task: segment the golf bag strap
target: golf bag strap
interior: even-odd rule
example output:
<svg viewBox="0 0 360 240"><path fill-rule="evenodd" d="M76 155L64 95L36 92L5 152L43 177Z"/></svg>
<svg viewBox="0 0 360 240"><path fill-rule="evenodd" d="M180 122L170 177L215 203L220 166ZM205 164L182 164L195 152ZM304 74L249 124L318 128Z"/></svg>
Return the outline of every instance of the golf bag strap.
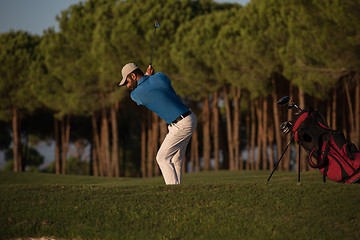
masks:
<svg viewBox="0 0 360 240"><path fill-rule="evenodd" d="M312 160L312 156L314 152L318 149L318 146L315 146L310 153L308 158L308 162L310 166L310 167L314 168L318 168L319 166L319 164L315 164Z"/></svg>
<svg viewBox="0 0 360 240"><path fill-rule="evenodd" d="M324 169L323 178L323 182L326 183L326 178L329 167L327 165Z"/></svg>
<svg viewBox="0 0 360 240"><path fill-rule="evenodd" d="M324 161L328 161L328 157L327 156L330 149L331 143L330 144L330 139L328 138L326 142L325 150L323 156Z"/></svg>
<svg viewBox="0 0 360 240"><path fill-rule="evenodd" d="M323 175L323 180L324 184L326 182L326 178L329 167L328 165L329 161L328 157L328 153L330 149L331 144L330 142L330 138L328 138L326 142L325 150L324 151L321 155L322 155L322 159L321 156L319 156L317 158L317 164L315 164L312 160L312 156L315 151L320 147L316 146L315 146L310 153L308 158L308 162L311 168L324 168Z"/></svg>
<svg viewBox="0 0 360 240"><path fill-rule="evenodd" d="M329 163L328 154L331 144L330 139L331 139L329 135L327 138L325 149L323 156L323 160L321 164L324 164L325 168L324 166L323 180L324 184L326 182L326 178L329 167Z"/></svg>
<svg viewBox="0 0 360 240"><path fill-rule="evenodd" d="M323 166L327 165L328 160L327 156L330 149L330 145L331 145L329 138L326 142L326 144L325 149L323 154L322 152L323 157L321 159L321 156L318 156L316 160L317 160L317 164L315 164L312 160L313 155L315 151L317 151L319 147L318 145L314 147L310 153L308 158L308 162L310 166L310 167L315 168L320 168Z"/></svg>
<svg viewBox="0 0 360 240"><path fill-rule="evenodd" d="M360 182L360 169L358 169L358 170L354 172L355 173L348 178L349 179L344 180L346 184L347 183L353 183Z"/></svg>
<svg viewBox="0 0 360 240"><path fill-rule="evenodd" d="M354 171L356 171L356 169L354 169L352 165L349 164L343 156L337 149L332 146L330 146L344 161L345 162L346 162L348 167L352 169Z"/></svg>

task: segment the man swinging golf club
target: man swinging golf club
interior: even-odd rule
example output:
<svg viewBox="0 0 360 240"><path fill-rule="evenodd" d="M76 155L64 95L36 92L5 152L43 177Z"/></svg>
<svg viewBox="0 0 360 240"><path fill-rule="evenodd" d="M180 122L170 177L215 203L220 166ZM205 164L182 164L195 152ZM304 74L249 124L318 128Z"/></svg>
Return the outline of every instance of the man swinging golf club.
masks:
<svg viewBox="0 0 360 240"><path fill-rule="evenodd" d="M182 180L182 167L187 145L196 127L197 123L196 117L182 101L172 88L170 79L163 73L155 73L152 64L153 53L156 34L156 29L160 27L159 23L155 21L154 36L150 63L145 76L135 63L127 63L122 69L122 79L119 85L122 86L126 85L131 91L131 97L138 105L142 105L154 112L161 118L167 122L169 131L164 140L157 154L156 159L160 168L166 184L180 184Z"/></svg>
<svg viewBox="0 0 360 240"><path fill-rule="evenodd" d="M153 53L156 34L156 29L161 27L156 21L154 27L154 36L150 63L145 76L135 63L127 63L122 69L122 79L119 85L122 86L126 85L131 91L131 97L138 105L142 105L154 112L161 118L167 122L169 131L164 140L157 154L156 159L160 168L166 184L180 184L182 180L182 167L187 145L197 125L197 121L196 117L187 106L185 106L180 98L175 92L171 85L170 79L163 73L155 73L152 64Z"/></svg>
<svg viewBox="0 0 360 240"><path fill-rule="evenodd" d="M182 179L182 167L187 145L197 124L196 116L190 110L182 101L172 88L170 79L163 73L159 72L155 74L153 68L150 64L145 74L133 63L127 63L122 69L122 79L119 85L122 86L126 85L131 91L131 97L138 105L142 105L146 107L168 123L168 132L157 154L156 159L160 168L166 184L180 184Z"/></svg>

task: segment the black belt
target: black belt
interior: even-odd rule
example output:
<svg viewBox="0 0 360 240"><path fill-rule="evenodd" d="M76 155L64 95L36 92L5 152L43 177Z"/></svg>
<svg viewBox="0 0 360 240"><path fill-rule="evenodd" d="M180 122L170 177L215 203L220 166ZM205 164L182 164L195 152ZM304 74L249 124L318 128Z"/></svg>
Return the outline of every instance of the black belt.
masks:
<svg viewBox="0 0 360 240"><path fill-rule="evenodd" d="M179 116L177 119L172 122L172 124L176 124L177 123L192 113L193 112L189 111Z"/></svg>

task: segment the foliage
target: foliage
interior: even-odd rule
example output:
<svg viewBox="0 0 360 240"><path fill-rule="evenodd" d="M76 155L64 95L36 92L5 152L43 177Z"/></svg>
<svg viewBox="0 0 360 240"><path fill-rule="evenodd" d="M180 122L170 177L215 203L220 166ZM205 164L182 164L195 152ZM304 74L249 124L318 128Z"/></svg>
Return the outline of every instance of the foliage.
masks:
<svg viewBox="0 0 360 240"><path fill-rule="evenodd" d="M39 42L39 36L33 36L25 32L19 31L15 32L11 31L9 32L0 34L0 97L0 120L9 121L12 116L12 112L13 108L20 109L25 112L31 112L39 106L39 104L30 90L29 92L30 83L28 77L31 63L35 57L35 49Z"/></svg>
<svg viewBox="0 0 360 240"><path fill-rule="evenodd" d="M359 1L321 1L317 2L301 1L294 2L253 0L244 7L236 4L220 4L208 0L194 1L187 0L181 1L135 1L97 1L89 0L72 6L57 17L61 30L58 34L49 29L42 38L38 62L33 65L32 89L44 105L56 111L58 118L67 113L87 115L99 108L99 90L106 94L105 104L121 101L125 89L116 87L120 77L120 69L126 62L137 62L140 67L145 69L150 56L154 28L152 23L159 20L161 28L157 32L155 51L155 67L157 71L165 71L174 81L175 88L184 96L197 99L221 85L224 81L236 86L248 89L252 93L252 97L267 95L271 89L269 80L274 73L282 74L308 93L317 94L321 97L326 95L344 71L348 71L358 67L359 32L355 29L359 22Z"/></svg>
<svg viewBox="0 0 360 240"><path fill-rule="evenodd" d="M220 29L227 22L229 17L232 13L228 10L222 10L199 16L185 23L179 27L174 44L172 44L171 55L179 70L179 75L174 82L178 87L180 94L191 98L197 101L222 86L224 80L219 71L220 64L217 59L214 43Z"/></svg>
<svg viewBox="0 0 360 240"><path fill-rule="evenodd" d="M41 165L44 161L44 157L33 147L28 147L24 145L23 148L23 161L25 165L26 166L30 167L31 166L37 167ZM13 159L13 148L9 149L5 152L5 161L12 161Z"/></svg>
<svg viewBox="0 0 360 240"><path fill-rule="evenodd" d="M74 157L70 156L67 160L66 171L66 173L70 174L79 175L89 175L90 173L90 166L89 162L83 161Z"/></svg>
<svg viewBox="0 0 360 240"><path fill-rule="evenodd" d="M172 78L173 74L177 73L177 63L173 62L170 56L171 47L178 33L178 28L184 24L188 24L189 21L197 16L211 12L214 9L222 9L225 5L216 4L209 0L191 1L193 0L178 0L174 1L158 0L140 0L135 3L132 1L119 2L116 6L115 13L115 18L118 19L115 23L112 35L112 40L113 44L121 54L123 65L130 61L137 62L140 68L146 68L150 60L153 36L154 34L154 22L157 21L160 23L160 29L157 31L153 64L156 71L160 71L164 72Z"/></svg>
<svg viewBox="0 0 360 240"><path fill-rule="evenodd" d="M286 43L288 37L287 27L281 12L282 8L285 7L283 2L279 1L253 1L245 7L239 10L232 16L229 19L228 23L221 29L216 42L216 48L218 58L221 62L221 69L223 77L232 85L248 89L254 99L259 96L266 96L271 89L269 80L275 72L281 73L282 69L281 59L279 57L279 51Z"/></svg>
<svg viewBox="0 0 360 240"><path fill-rule="evenodd" d="M292 2L286 10L287 14L285 17L289 26L290 39L283 52L284 75L309 94L314 95L320 98L328 96L329 90L334 87L338 79L347 71L358 68L359 58L359 41L360 34L356 25L360 23L359 10L359 1L327 1L326 0L313 2L303 1Z"/></svg>
<svg viewBox="0 0 360 240"><path fill-rule="evenodd" d="M90 53L92 32L95 24L92 15L95 10L92 2L88 0L85 4L73 5L67 10L63 11L61 17L58 17L59 23L62 30L59 34L50 29L46 32L41 42L40 49L40 56L33 66L33 85L32 91L39 92L38 96L44 104L55 112L57 117L60 118L67 114L78 115L89 115L94 108L99 108L99 102L94 101L94 92L97 92L98 70L95 66L97 63Z"/></svg>
<svg viewBox="0 0 360 240"><path fill-rule="evenodd" d="M5 171L13 171L14 167L14 161L13 160L9 160L9 162L8 160L4 168L2 169Z"/></svg>
<svg viewBox="0 0 360 240"><path fill-rule="evenodd" d="M72 175L90 175L90 164L88 161L84 161L79 159L72 156L70 156L67 160L66 169L66 173ZM51 162L46 168L42 170L41 171L45 173L49 173L53 174L56 172L55 169L55 162Z"/></svg>
<svg viewBox="0 0 360 240"><path fill-rule="evenodd" d="M123 55L122 51L118 51L116 47L112 42L112 33L115 26L114 7L115 1L105 1L97 7L93 17L95 20L96 25L93 30L92 36L93 40L90 47L91 54L96 61L98 69L99 77L98 81L96 83L98 87L97 88L110 95L108 101L108 102L113 104L119 102L125 96L125 88L121 88L117 87L120 80L120 69L122 68L121 59Z"/></svg>

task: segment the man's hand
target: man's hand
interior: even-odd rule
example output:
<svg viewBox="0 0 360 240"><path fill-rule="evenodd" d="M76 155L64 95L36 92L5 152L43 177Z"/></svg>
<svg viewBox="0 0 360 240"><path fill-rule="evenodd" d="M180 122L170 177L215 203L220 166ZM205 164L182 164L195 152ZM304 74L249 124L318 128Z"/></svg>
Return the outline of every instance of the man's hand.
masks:
<svg viewBox="0 0 360 240"><path fill-rule="evenodd" d="M148 69L147 67L146 75L147 75L151 76L155 74L155 72L152 66L153 65L149 65Z"/></svg>

